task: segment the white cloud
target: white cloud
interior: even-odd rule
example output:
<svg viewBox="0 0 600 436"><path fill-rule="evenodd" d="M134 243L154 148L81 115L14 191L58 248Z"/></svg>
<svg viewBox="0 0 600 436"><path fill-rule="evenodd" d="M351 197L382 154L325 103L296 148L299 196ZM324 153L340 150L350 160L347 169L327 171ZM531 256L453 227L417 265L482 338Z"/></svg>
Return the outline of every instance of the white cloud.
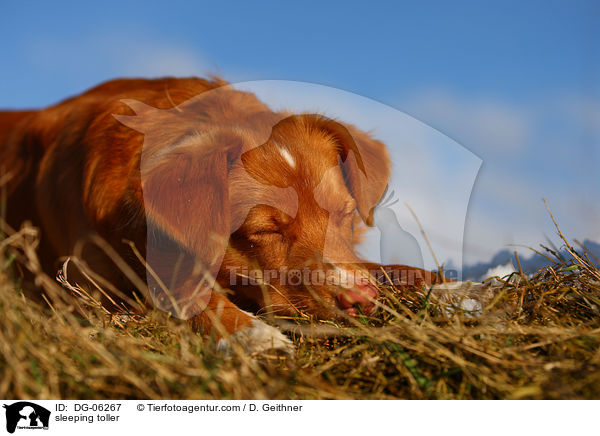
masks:
<svg viewBox="0 0 600 436"><path fill-rule="evenodd" d="M597 146L600 136L600 101L581 94L564 94L548 95L533 101L511 104L491 98L470 98L439 90L425 92L406 100L401 106L425 122L443 131L469 149L482 156L484 162L475 185L466 224L464 258L469 263L491 257L493 253L512 244L521 244L533 247L545 242L546 237L555 238L556 231L542 201L546 197L562 229L571 238L599 238L600 201L600 180L595 169L600 156ZM507 247L522 252L527 251L517 247Z"/></svg>
<svg viewBox="0 0 600 436"><path fill-rule="evenodd" d="M154 77L161 76L200 76L206 73L206 65L195 53L187 51L178 47L172 47L165 45L151 48L153 49L147 51L141 50L129 58L121 60L120 68L128 75L138 75Z"/></svg>
<svg viewBox="0 0 600 436"><path fill-rule="evenodd" d="M129 76L142 77L203 75L216 72L215 64L207 61L202 54L183 45L150 36L126 34L112 31L107 31L83 36L77 40L50 38L30 41L27 48L29 60L33 67L52 72L56 71L77 76L97 72L104 77Z"/></svg>
<svg viewBox="0 0 600 436"><path fill-rule="evenodd" d="M502 278L515 272L516 270L512 263L513 262L509 262L505 265L499 265L495 267L489 269L484 273L480 279L482 281L492 277L498 277Z"/></svg>
<svg viewBox="0 0 600 436"><path fill-rule="evenodd" d="M457 96L445 91L428 91L412 97L403 107L410 113L426 123L448 135L463 145L477 153L485 151L504 152L514 152L522 149L527 146L531 138L532 126L528 115L518 108L505 103L484 99L467 99Z"/></svg>

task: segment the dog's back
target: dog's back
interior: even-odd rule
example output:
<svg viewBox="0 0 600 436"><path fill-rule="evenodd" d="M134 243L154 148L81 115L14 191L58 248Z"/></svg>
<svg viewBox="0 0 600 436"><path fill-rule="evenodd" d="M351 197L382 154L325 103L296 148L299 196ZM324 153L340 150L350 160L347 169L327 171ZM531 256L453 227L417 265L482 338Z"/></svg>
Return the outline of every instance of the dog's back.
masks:
<svg viewBox="0 0 600 436"><path fill-rule="evenodd" d="M49 273L56 266L55 261L58 256L70 254L76 241L88 232L100 230L94 224L85 228L88 220L85 201L94 201L94 197L85 192L86 182L92 172L89 167L95 162L117 166L124 161L134 162L142 147L143 135L131 129L127 129L111 117L115 114L131 115L131 109L120 100L133 99L166 110L207 90L221 86L224 82L217 80L164 78L156 80L140 79L120 79L104 83L76 96L44 109L25 111L0 111L0 189L7 202L6 222L15 229L27 221L44 230L40 255ZM93 184L101 187L103 192L98 201L106 201L106 194L116 191L123 178L115 177L103 185ZM82 227L65 226L64 217L65 210L74 217L70 222ZM120 138L123 145L119 148L113 143ZM105 209L107 205L88 209ZM117 148L121 156L114 154ZM123 135L118 129L127 131Z"/></svg>

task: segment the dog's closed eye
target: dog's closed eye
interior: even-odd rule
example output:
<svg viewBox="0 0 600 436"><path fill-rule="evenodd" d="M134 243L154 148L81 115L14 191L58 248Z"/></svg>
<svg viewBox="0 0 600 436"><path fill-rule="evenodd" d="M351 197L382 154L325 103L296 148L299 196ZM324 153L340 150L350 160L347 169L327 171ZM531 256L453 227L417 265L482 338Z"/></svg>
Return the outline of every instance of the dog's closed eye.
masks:
<svg viewBox="0 0 600 436"><path fill-rule="evenodd" d="M279 230L258 230L260 231L253 232L250 236L260 237L269 236L283 236L283 233Z"/></svg>
<svg viewBox="0 0 600 436"><path fill-rule="evenodd" d="M274 220L263 221L262 225L258 226L249 233L248 236L251 239L257 239L275 237L283 237L283 230L280 224Z"/></svg>
<svg viewBox="0 0 600 436"><path fill-rule="evenodd" d="M251 244L252 248L256 246L265 248L270 247L272 248L274 243L275 244L287 243L287 240L285 236L281 231L277 230L260 230L252 233L248 236L248 240Z"/></svg>

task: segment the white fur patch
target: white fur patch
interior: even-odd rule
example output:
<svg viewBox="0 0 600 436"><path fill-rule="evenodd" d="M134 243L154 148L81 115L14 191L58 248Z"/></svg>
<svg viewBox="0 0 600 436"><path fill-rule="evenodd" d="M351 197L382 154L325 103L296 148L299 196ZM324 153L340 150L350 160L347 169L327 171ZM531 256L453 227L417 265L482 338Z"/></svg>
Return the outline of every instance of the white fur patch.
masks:
<svg viewBox="0 0 600 436"><path fill-rule="evenodd" d="M217 351L229 356L232 351L232 344L236 343L242 346L248 354L253 355L259 354L271 350L281 351L291 356L294 354L294 345L290 340L277 329L255 318L250 327L242 329L233 334L229 337L220 339L217 345Z"/></svg>
<svg viewBox="0 0 600 436"><path fill-rule="evenodd" d="M291 168L295 168L296 164L295 160L288 150L280 146L278 148L280 153L282 156L290 166Z"/></svg>

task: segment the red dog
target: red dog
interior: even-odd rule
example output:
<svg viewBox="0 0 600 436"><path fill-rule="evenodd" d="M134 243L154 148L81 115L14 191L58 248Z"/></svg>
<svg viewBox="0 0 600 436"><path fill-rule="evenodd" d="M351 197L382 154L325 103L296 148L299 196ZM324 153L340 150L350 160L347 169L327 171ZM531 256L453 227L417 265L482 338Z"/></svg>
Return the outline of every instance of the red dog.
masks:
<svg viewBox="0 0 600 436"><path fill-rule="evenodd" d="M317 115L275 113L249 93L233 90L224 81L194 79L120 80L108 82L50 108L38 111L0 113L0 161L8 180L8 221L13 227L28 219L42 228L42 258L48 272L56 271L58 258L72 254L78 243L97 233L143 278L146 274L150 292L145 299L189 321L196 331L215 331L221 348L227 349L234 337L253 353L270 348L291 349L287 337L246 311L293 315L300 310L325 318L362 313L373 313L377 290L354 251L362 226L372 224L372 212L387 186L390 165L384 145L355 128ZM91 268L121 290L133 287L109 256L92 244L86 244L81 256ZM148 264L139 263L127 241L132 241ZM231 296L212 291L215 277L220 287L231 290ZM418 278L430 283L433 276L419 269Z"/></svg>

